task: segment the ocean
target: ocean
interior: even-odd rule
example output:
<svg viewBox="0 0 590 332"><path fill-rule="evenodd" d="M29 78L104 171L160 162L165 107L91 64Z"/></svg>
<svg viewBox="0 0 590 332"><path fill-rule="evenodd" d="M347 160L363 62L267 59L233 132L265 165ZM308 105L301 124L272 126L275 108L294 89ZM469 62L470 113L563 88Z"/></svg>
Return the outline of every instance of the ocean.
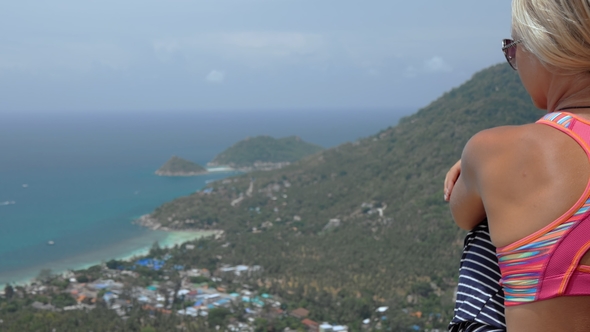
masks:
<svg viewBox="0 0 590 332"><path fill-rule="evenodd" d="M57 112L15 113L0 113L0 284L24 282L36 276L42 268L57 272L81 268L114 258L125 258L146 252L156 240L162 245L173 245L201 236L197 233L151 231L133 224L133 220L166 202L202 189L208 182L238 174L234 172L216 173L193 177L158 177L153 172L173 155L204 165L225 149L243 138L269 134L276 138L296 135L307 141L328 148L374 134L396 123L403 116L411 114L415 109L396 109L392 110L245 111L61 113Z"/></svg>

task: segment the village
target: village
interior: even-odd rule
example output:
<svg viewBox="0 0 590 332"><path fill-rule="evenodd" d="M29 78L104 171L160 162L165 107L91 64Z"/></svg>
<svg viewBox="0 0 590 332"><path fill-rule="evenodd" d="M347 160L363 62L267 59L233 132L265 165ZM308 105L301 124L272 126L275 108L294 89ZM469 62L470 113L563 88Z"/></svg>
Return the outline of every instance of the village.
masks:
<svg viewBox="0 0 590 332"><path fill-rule="evenodd" d="M262 266L223 266L212 273L207 268L185 270L183 266L167 264L171 255L167 254L162 259L142 258L123 266L116 261L111 261L92 268L99 278L89 281L85 275L70 271L49 280L35 282L18 289L24 294L38 298L58 292L69 295L70 303L61 306L51 301L34 301L31 305L34 309L52 311L91 310L95 309L99 302L117 313L121 318L126 319L128 313L134 305L138 305L153 314L176 315L184 316L188 319L201 319L206 321L209 315L216 315L240 312L241 320L231 318L223 330L228 331L255 331L257 320L262 319L269 321L280 319L288 319L299 323L293 328L288 327L283 331L336 332L348 332L350 327L333 322L316 322L309 318L311 312L304 308L289 309L285 302L278 296L254 291L250 286L242 282L259 276L263 271ZM363 330L381 330L381 320L385 320L389 307L383 306L375 309L374 319L364 319L362 326ZM147 286L138 285L146 271L159 272L174 272L164 276L160 282L153 281ZM420 331L441 332L437 329L424 330L415 325L413 330ZM232 286L233 291L228 291L230 283L239 287Z"/></svg>
<svg viewBox="0 0 590 332"><path fill-rule="evenodd" d="M257 319L271 320L286 317L294 318L304 330L315 332L345 332L349 330L347 326L325 322L319 323L308 318L310 312L304 308L288 310L282 300L276 296L251 290L247 284L241 284L238 290L228 293L225 281L238 282L246 277L254 277L262 272L262 267L241 265L221 267L212 273L206 269L195 269L185 270L183 266L174 265L170 268L176 272L174 277L164 276L161 282L154 282L147 286L138 286L136 281L141 279L141 271L163 271L170 266L165 263L171 256L167 255L162 259L144 258L136 260L130 269L114 265L110 262L101 265L99 273L100 278L86 282L86 276L70 271L52 278L50 283L38 281L22 287L22 293L39 298L57 292L70 295L73 303L61 306L48 302L35 301L31 305L34 309L52 311L93 310L100 301L124 319L133 305L140 305L143 309L153 313L181 315L195 319L205 319L213 313L242 311L242 321L234 320L225 326L227 331L253 331ZM60 290L59 284L68 286Z"/></svg>

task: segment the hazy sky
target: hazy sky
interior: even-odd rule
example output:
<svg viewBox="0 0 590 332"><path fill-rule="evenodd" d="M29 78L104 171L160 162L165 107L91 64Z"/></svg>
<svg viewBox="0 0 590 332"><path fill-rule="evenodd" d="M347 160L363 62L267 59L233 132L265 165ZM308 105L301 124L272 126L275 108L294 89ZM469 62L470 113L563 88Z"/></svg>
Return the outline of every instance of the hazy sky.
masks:
<svg viewBox="0 0 590 332"><path fill-rule="evenodd" d="M423 106L485 67L504 61L500 48L501 39L510 37L510 1L448 0L368 0L220 0L200 1L178 0L65 0L39 1L0 1L0 113L40 111L114 111L143 110L150 111L227 109L231 110L270 109L276 110L341 108L345 109L415 107Z"/></svg>

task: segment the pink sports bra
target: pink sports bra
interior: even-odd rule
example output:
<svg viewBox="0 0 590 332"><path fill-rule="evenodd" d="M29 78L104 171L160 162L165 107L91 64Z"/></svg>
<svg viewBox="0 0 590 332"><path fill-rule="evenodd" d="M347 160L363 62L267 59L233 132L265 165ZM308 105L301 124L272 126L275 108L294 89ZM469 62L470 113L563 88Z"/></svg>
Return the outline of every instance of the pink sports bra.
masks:
<svg viewBox="0 0 590 332"><path fill-rule="evenodd" d="M571 208L559 218L538 231L514 243L496 250L502 278L501 283L504 289L506 306L513 306L562 296L585 295L590 296L590 266L578 265L581 259L590 247L590 180L583 194ZM590 161L590 122L576 117L572 114L564 112L554 112L546 115L536 123L552 126L573 138L584 150Z"/></svg>

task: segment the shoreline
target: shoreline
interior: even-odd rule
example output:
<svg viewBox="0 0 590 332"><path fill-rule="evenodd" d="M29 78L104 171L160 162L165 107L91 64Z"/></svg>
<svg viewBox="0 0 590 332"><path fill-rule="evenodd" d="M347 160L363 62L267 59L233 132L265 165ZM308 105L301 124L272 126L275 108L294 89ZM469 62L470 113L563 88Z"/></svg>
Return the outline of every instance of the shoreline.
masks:
<svg viewBox="0 0 590 332"><path fill-rule="evenodd" d="M261 162L257 161L250 165L246 166L243 165L241 166L233 164L225 165L218 165L215 163L211 162L207 164L207 170L209 173L216 172L227 172L236 171L242 173L246 173L258 171L268 171L280 169L284 167L288 166L293 163L288 161L278 162Z"/></svg>
<svg viewBox="0 0 590 332"><path fill-rule="evenodd" d="M25 268L7 273L0 274L0 286L3 289L8 284L21 286L33 283L42 269L51 269L52 273L58 275L62 275L68 271L86 269L92 266L101 264L112 259L129 261L137 257L146 255L156 241L162 247L172 247L204 237L218 236L224 231L212 230L205 230L163 231L165 230L152 231L146 230L144 236L133 238L108 247L100 251L94 251L39 266Z"/></svg>
<svg viewBox="0 0 590 332"><path fill-rule="evenodd" d="M60 233L43 224L41 235L35 237L24 245L2 252L7 263L3 264L0 270L0 288L7 284L16 285L31 284L42 269L51 269L52 274L58 275L71 270L85 269L91 266L103 263L111 259L129 260L136 256L146 255L156 240L161 247L171 247L203 237L220 235L219 231L215 230L194 229L190 230L169 228L146 227L136 222L139 216L177 198L200 191L210 182L221 180L239 172L226 168L218 168L191 181L171 181L153 180L159 178L146 168L138 177L124 186L125 194L116 193L117 203L102 201L110 212L105 212L103 208L97 209L94 203L83 201L79 205L85 209L83 214L76 210L68 211L67 215L52 208L54 204L60 204L57 200L44 201L45 214L49 214L53 218L50 222L60 223L67 219L63 225L77 231L66 231L63 239L60 239ZM22 183L31 182L29 176L14 180L20 193ZM120 183L129 178L129 174L138 174L135 170L127 172L119 174ZM50 184L29 187L27 190L46 190ZM117 232L121 228L124 235L108 236L104 233ZM22 221L20 215L16 215L13 225L21 225ZM100 187L105 197L110 196L111 190ZM20 256L24 251L34 259L29 260ZM22 227L14 227L13 232L23 231ZM88 237L89 246L84 244L83 237ZM24 208L20 203L8 207ZM75 223L69 221L80 218L80 223ZM55 242L53 246L48 246L48 240ZM145 189L154 187L159 191ZM87 193L74 191L78 195ZM52 181L51 185L61 185ZM5 199L1 199L0 203L4 203Z"/></svg>
<svg viewBox="0 0 590 332"><path fill-rule="evenodd" d="M131 223L145 228L153 231L176 232L184 233L197 232L209 232L215 236L220 236L224 232L223 230L205 229L196 229L176 228L172 228L164 226L159 222L155 219L151 217L151 214L145 214L136 219ZM194 220L185 220L184 222L176 221L172 224L172 226L180 224L189 224L194 222Z"/></svg>
<svg viewBox="0 0 590 332"><path fill-rule="evenodd" d="M133 221L132 223L143 227L151 230L170 231L170 229L166 227L162 227L160 223L158 222L153 218L151 218L151 214L144 214L138 218Z"/></svg>
<svg viewBox="0 0 590 332"><path fill-rule="evenodd" d="M212 167L206 168L202 171L179 172L162 171L158 170L153 173L159 176L174 177L189 177L196 176L205 175L213 173L221 173L241 171L238 169L236 169L229 166L220 166L218 167Z"/></svg>
<svg viewBox="0 0 590 332"><path fill-rule="evenodd" d="M155 174L159 176L181 177L188 177L204 175L209 174L209 172L208 171L190 172L179 172L159 171L159 170L154 173Z"/></svg>

